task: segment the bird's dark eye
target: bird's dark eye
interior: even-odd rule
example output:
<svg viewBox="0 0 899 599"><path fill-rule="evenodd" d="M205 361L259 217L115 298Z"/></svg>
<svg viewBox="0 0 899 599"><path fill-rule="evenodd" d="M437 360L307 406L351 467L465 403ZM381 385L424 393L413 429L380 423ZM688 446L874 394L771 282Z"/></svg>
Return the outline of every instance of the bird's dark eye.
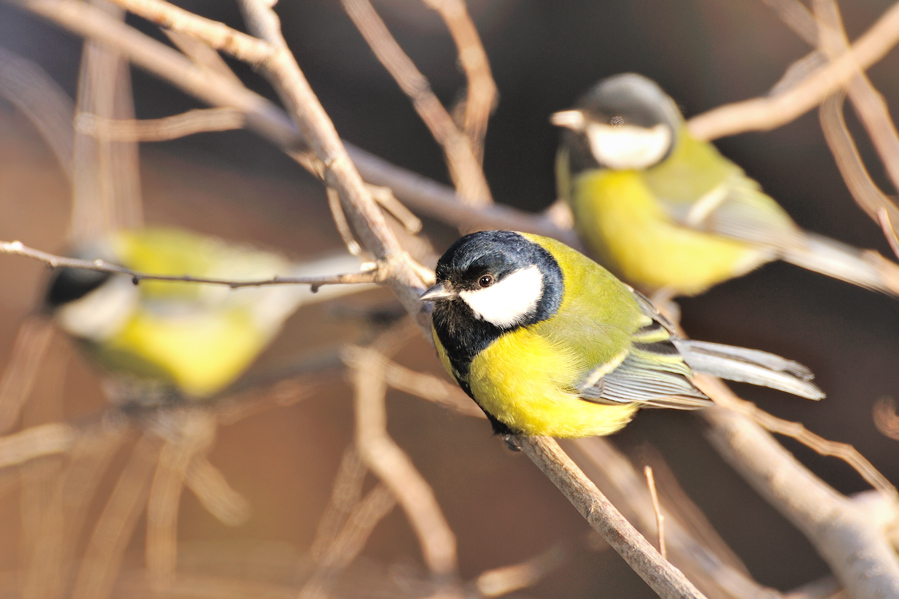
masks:
<svg viewBox="0 0 899 599"><path fill-rule="evenodd" d="M612 127L616 127L624 125L625 121L624 117L617 115L610 118L609 123Z"/></svg>
<svg viewBox="0 0 899 599"><path fill-rule="evenodd" d="M484 275L479 278L478 283L480 287L485 288L491 286L494 282L494 276L487 274L489 275Z"/></svg>

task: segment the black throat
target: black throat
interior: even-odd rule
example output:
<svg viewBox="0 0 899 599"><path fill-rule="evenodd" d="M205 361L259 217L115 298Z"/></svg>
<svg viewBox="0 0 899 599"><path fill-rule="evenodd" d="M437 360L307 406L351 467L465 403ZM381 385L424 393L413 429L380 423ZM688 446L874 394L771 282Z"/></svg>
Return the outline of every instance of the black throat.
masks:
<svg viewBox="0 0 899 599"><path fill-rule="evenodd" d="M459 241L474 237L478 242L451 247L438 266L438 278L457 287L465 285L468 279L476 279L489 265L501 272L504 268L511 272L528 265L538 265L543 278L541 296L531 313L519 322L508 327L500 327L478 317L466 302L458 297L436 303L432 315L432 325L445 351L459 383L468 394L472 395L468 382L470 366L473 359L500 337L521 328L533 325L549 318L559 309L564 291L564 278L557 261L542 247L516 233L505 231L489 231L475 234ZM476 261L465 255L470 252L479 256Z"/></svg>

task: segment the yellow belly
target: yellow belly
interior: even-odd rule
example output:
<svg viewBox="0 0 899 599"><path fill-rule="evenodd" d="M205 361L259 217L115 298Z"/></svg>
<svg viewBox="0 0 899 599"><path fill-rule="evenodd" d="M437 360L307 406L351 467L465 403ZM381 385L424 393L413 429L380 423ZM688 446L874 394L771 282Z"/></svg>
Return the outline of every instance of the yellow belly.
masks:
<svg viewBox="0 0 899 599"><path fill-rule="evenodd" d="M482 408L511 429L527 435L540 435L556 437L580 437L608 435L622 428L630 421L637 409L636 405L609 406L589 402L579 398L573 388L584 371L584 366L576 355L552 346L550 342L525 330L518 330L499 339L477 356L471 363L469 382L473 394Z"/></svg>
<svg viewBox="0 0 899 599"><path fill-rule="evenodd" d="M572 207L579 233L602 263L624 280L644 290L670 289L678 294L694 295L717 283L746 273L769 259L766 253L746 243L687 228L674 222L666 215L634 171L605 171L585 174L576 179Z"/></svg>
<svg viewBox="0 0 899 599"><path fill-rule="evenodd" d="M120 333L99 347L93 348L98 361L110 370L124 372L136 377L168 382L178 387L185 395L200 398L216 393L236 379L254 360L269 340L269 336L259 331L242 310L214 311L208 314L194 313L185 318L190 322L181 322L176 318L143 314L132 319Z"/></svg>

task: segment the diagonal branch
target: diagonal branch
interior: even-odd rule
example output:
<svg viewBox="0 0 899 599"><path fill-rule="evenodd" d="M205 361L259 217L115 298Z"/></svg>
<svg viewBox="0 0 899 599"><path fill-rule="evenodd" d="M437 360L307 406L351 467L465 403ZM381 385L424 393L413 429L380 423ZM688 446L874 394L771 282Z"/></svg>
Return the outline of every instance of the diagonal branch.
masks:
<svg viewBox="0 0 899 599"><path fill-rule="evenodd" d="M462 128L468 137L478 163L483 161L483 149L488 120L496 102L497 88L491 72L489 61L479 35L463 0L424 0L424 4L437 12L444 21L456 45L459 63L465 73L468 82L463 114L461 118Z"/></svg>
<svg viewBox="0 0 899 599"><path fill-rule="evenodd" d="M474 151L471 139L460 131L447 111L433 92L427 79L419 70L390 33L387 27L368 0L342 0L343 7L378 59L393 77L402 90L412 101L414 108L444 151L451 177L463 202L475 204L490 204L489 188L479 161Z"/></svg>
<svg viewBox="0 0 899 599"><path fill-rule="evenodd" d="M562 492L596 531L624 558L631 567L662 598L696 598L704 596L679 570L661 556L651 544L630 524L558 445L554 440L543 437L519 438L522 450Z"/></svg>
<svg viewBox="0 0 899 599"><path fill-rule="evenodd" d="M791 121L819 104L828 96L844 86L856 76L859 70L866 69L886 55L899 40L899 4L895 4L863 35L852 45L851 52L844 53L837 59L817 69L803 81L788 91L773 97L757 98L718 107L690 119L689 126L692 133L700 139L709 140L742 132L757 130L765 131L773 129Z"/></svg>
<svg viewBox="0 0 899 599"><path fill-rule="evenodd" d="M899 586L899 561L882 528L863 511L810 472L758 425L730 409L708 409L701 413L713 425L709 431L710 439L721 455L773 506L806 535L853 597L894 597ZM718 380L700 374L696 379L703 391L727 405L734 395Z"/></svg>
<svg viewBox="0 0 899 599"><path fill-rule="evenodd" d="M306 141L297 128L280 108L227 77L198 65L175 50L75 0L7 0L79 35L100 41L117 49L137 66L175 85L185 92L213 106L231 107L246 115L246 126L286 151L297 152L308 149ZM477 208L463 204L451 188L390 163L350 144L345 144L348 153L368 183L392 188L397 198L422 211L454 225L517 229L554 237L572 245L578 244L572 231L561 229L545 216L529 214L508 206L493 205ZM228 42L235 44L234 55L238 57L250 52L271 51L265 42L249 36L239 36L237 30L228 30L233 33ZM192 14L192 19L169 21L174 26L184 27L200 39L212 43L219 38L202 27L202 19ZM157 7L164 5L167 12L172 5L156 0L130 3L126 0L115 0L122 5L126 5L135 10L144 3ZM231 45L218 48L227 52Z"/></svg>
<svg viewBox="0 0 899 599"><path fill-rule="evenodd" d="M274 46L277 50L260 68L273 84L313 154L326 185L338 192L345 212L364 247L381 263L388 273L386 281L405 308L414 317L418 315L421 307L418 298L424 288L424 284L411 264L408 256L395 237L342 143L335 129L288 48L281 33L279 20L269 5L262 1L242 0L240 5L250 30ZM423 318L419 324L426 326Z"/></svg>

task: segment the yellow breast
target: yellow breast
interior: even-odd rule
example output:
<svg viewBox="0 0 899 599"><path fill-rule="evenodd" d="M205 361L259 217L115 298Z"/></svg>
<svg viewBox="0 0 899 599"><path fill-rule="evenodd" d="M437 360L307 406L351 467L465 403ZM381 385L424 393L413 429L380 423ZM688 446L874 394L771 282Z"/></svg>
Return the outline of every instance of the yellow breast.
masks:
<svg viewBox="0 0 899 599"><path fill-rule="evenodd" d="M745 243L681 226L671 220L635 171L592 171L583 174L574 181L572 207L579 232L602 263L628 282L641 288L650 290L669 288L681 294L694 295L717 283L747 272L767 259L760 251Z"/></svg>
<svg viewBox="0 0 899 599"><path fill-rule="evenodd" d="M120 333L105 342L102 347L94 348L97 360L108 368L127 372L139 377L172 382L188 396L203 397L216 393L232 382L250 365L271 337L255 327L248 312L240 310L220 311L206 313L194 312L184 317L190 322L180 322L177 317L140 313L130 320Z"/></svg>
<svg viewBox="0 0 899 599"><path fill-rule="evenodd" d="M473 395L483 408L511 429L529 435L541 435L557 437L577 437L607 435L620 429L630 421L637 409L635 405L609 406L588 402L578 397L574 388L585 371L582 357L561 347L527 329L518 329L501 337L478 355L471 363L469 381Z"/></svg>

